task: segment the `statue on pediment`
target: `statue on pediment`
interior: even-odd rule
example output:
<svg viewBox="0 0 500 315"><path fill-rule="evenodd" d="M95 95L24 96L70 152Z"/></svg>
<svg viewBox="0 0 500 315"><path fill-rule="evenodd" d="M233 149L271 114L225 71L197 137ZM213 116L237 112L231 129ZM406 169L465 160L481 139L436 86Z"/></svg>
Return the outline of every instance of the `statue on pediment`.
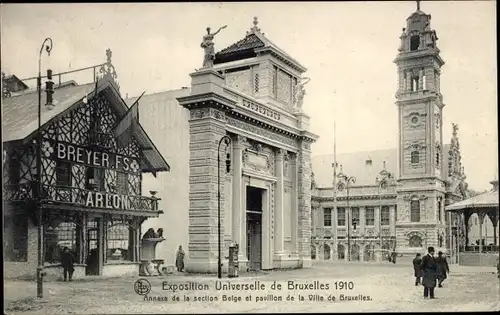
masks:
<svg viewBox="0 0 500 315"><path fill-rule="evenodd" d="M204 55L203 68L211 68L213 67L213 63L215 59L215 54L214 43L213 41L215 36L223 29L227 27L227 25L221 27L214 33L210 33L211 28L210 27L206 27L207 33L204 37L203 35L203 40L201 44L201 46L204 50Z"/></svg>
<svg viewBox="0 0 500 315"><path fill-rule="evenodd" d="M310 78L306 77L305 78L301 78L297 84L296 90L295 93L296 93L295 98L295 103L292 109L296 112L301 112L302 110L303 100L306 93L304 86L310 81Z"/></svg>

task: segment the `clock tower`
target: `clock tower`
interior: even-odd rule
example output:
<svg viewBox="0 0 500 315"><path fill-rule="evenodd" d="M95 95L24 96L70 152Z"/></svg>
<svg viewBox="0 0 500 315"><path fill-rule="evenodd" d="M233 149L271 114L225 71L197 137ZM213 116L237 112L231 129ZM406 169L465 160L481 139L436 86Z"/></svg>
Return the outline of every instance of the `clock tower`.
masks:
<svg viewBox="0 0 500 315"><path fill-rule="evenodd" d="M443 152L442 125L443 99L440 89L440 80L441 68L444 64L437 43L438 38L435 30L431 29L431 15L420 11L420 1L417 1L417 10L407 18L406 25L400 37L401 41L395 61L397 66L399 83L396 95L396 104L398 108L399 139L398 152L398 190L397 203L398 215L396 224L397 252L410 254L426 251L428 246L433 246L438 250L445 251L446 244L443 238L445 228L444 215L445 181L443 169Z"/></svg>

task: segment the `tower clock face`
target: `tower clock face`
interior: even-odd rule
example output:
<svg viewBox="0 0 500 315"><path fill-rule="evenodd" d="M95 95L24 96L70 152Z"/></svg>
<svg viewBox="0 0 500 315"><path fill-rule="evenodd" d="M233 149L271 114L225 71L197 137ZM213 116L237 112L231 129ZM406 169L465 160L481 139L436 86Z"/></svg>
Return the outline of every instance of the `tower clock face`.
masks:
<svg viewBox="0 0 500 315"><path fill-rule="evenodd" d="M418 127L421 123L421 119L419 115L415 113L413 113L408 117L409 121L409 125L412 127Z"/></svg>

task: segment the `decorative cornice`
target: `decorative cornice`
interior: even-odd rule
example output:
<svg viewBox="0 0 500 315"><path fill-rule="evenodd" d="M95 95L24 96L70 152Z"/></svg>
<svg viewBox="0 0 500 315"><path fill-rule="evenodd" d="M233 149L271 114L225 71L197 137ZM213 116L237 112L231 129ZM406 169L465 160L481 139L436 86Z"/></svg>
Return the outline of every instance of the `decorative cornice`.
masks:
<svg viewBox="0 0 500 315"><path fill-rule="evenodd" d="M375 194L377 195L353 196L349 195L349 201L354 200L381 200L379 199L386 200L398 198L396 194L385 195L381 197L379 196L381 195ZM343 196L341 197L337 196L336 198L334 197L310 196L313 200L326 201L336 201L334 200L341 201L347 201L347 196Z"/></svg>
<svg viewBox="0 0 500 315"><path fill-rule="evenodd" d="M191 110L195 108L212 107L219 107L224 110L230 110L235 108L236 102L219 94L212 92L206 93L186 96L177 98L179 105Z"/></svg>

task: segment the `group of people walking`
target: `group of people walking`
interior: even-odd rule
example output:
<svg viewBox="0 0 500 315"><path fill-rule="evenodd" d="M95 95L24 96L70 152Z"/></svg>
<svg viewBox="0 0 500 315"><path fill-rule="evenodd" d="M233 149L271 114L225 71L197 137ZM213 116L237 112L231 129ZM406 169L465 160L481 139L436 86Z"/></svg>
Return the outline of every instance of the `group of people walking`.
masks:
<svg viewBox="0 0 500 315"><path fill-rule="evenodd" d="M424 298L434 299L435 295L434 291L436 286L442 287L444 281L449 273L449 266L446 258L440 250L436 258L434 247L429 247L428 252L425 256L421 257L421 254L417 254L413 261L415 281L415 286L422 285L424 286L424 293L423 291Z"/></svg>

